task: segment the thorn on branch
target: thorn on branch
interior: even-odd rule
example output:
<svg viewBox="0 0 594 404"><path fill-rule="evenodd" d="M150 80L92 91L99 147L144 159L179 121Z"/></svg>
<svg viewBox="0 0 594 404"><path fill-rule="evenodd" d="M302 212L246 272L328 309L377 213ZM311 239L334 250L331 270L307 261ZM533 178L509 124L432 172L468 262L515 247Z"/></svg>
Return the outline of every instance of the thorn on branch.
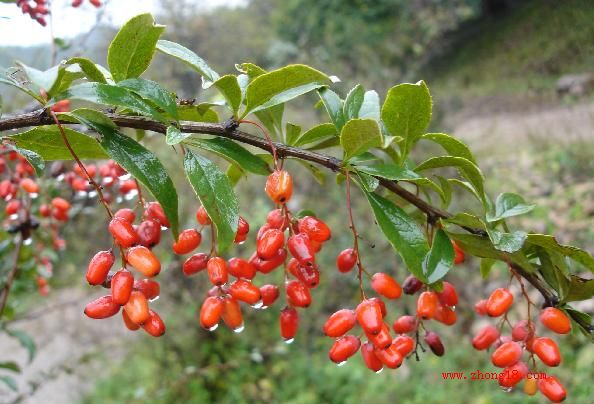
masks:
<svg viewBox="0 0 594 404"><path fill-rule="evenodd" d="M225 131L227 132L231 132L235 130L239 127L239 122L238 122L233 118L235 117L231 117L223 122L222 125Z"/></svg>

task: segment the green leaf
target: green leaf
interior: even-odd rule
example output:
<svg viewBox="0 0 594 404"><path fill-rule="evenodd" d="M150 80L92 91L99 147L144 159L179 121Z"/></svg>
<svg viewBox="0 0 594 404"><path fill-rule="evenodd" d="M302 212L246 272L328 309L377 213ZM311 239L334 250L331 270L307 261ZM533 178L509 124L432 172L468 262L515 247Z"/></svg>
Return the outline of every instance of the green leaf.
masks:
<svg viewBox="0 0 594 404"><path fill-rule="evenodd" d="M21 371L20 367L19 366L16 362L12 361L8 361L4 362L0 362L0 367L1 369L5 369L13 372L20 373Z"/></svg>
<svg viewBox="0 0 594 404"><path fill-rule="evenodd" d="M582 324L592 324L592 315L576 310L570 306L566 306L562 308L569 314L573 317L577 317ZM581 332L591 340L591 342L594 342L594 335L592 331L588 329L583 328L580 324L574 321L578 326Z"/></svg>
<svg viewBox="0 0 594 404"><path fill-rule="evenodd" d="M210 139L205 139L193 137L184 141L185 144L203 149L214 153L224 158L235 165L246 171L261 175L270 175L270 170L268 164L261 158L253 154L237 143L229 139L217 137Z"/></svg>
<svg viewBox="0 0 594 404"><path fill-rule="evenodd" d="M295 159L290 159L296 161L300 164L307 169L307 170L314 178L320 185L324 185L326 181L326 172L318 167L318 166L307 161L302 159L294 158Z"/></svg>
<svg viewBox="0 0 594 404"><path fill-rule="evenodd" d="M244 171L240 168L234 164L230 164L227 169L226 174L232 186L235 186L245 175Z"/></svg>
<svg viewBox="0 0 594 404"><path fill-rule="evenodd" d="M99 68L90 59L79 57L75 57L67 60L65 65L77 64L85 75L87 79L94 82L98 82L102 83L107 84L107 79Z"/></svg>
<svg viewBox="0 0 594 404"><path fill-rule="evenodd" d="M44 172L45 162L41 156L37 153L30 150L14 147L15 151L16 151L27 159L27 160L35 170L37 176L42 176Z"/></svg>
<svg viewBox="0 0 594 404"><path fill-rule="evenodd" d="M219 90L226 100L229 106L232 111L234 116L237 116L238 111L241 104L242 98L242 92L239 86L237 78L235 75L225 75L220 78L213 83L213 86Z"/></svg>
<svg viewBox="0 0 594 404"><path fill-rule="evenodd" d="M28 353L28 362L30 363L33 359L35 355L37 350L36 345L32 338L25 332L20 330L13 330L5 328L6 333L10 336L18 340L22 347L26 349Z"/></svg>
<svg viewBox="0 0 594 404"><path fill-rule="evenodd" d="M515 231L511 233L505 233L492 229L487 229L488 234L495 248L502 251L506 252L511 253L518 251L522 248L527 237L527 233L523 231Z"/></svg>
<svg viewBox="0 0 594 404"><path fill-rule="evenodd" d="M72 156L64 143L60 132L57 126L54 125L50 126L40 126L18 134L6 137L15 143L18 148L28 150L34 152L46 161L59 160L72 160ZM72 147L80 159L101 159L108 158L95 139L69 128L64 127L65 134Z"/></svg>
<svg viewBox="0 0 594 404"><path fill-rule="evenodd" d="M369 165L357 165L356 167L358 171L361 171L371 175L396 181L423 178L413 171L407 169L393 164L379 163L381 164Z"/></svg>
<svg viewBox="0 0 594 404"><path fill-rule="evenodd" d="M452 188L451 184L447 179L442 176L436 175L440 185L441 190L442 188L443 198L442 208L446 210L449 206L451 202L452 196Z"/></svg>
<svg viewBox="0 0 594 404"><path fill-rule="evenodd" d="M167 121L158 111L136 94L125 88L112 85L97 83L82 83L71 88L57 95L53 99L48 105L52 105L61 100L66 99L87 101L93 103L111 106L120 106L161 121Z"/></svg>
<svg viewBox="0 0 594 404"><path fill-rule="evenodd" d="M579 248L572 246L559 244L553 236L541 234L528 234L527 237L526 243L542 247L547 250L555 251L566 257L568 257L584 266L593 273L594 271L594 258L587 252Z"/></svg>
<svg viewBox="0 0 594 404"><path fill-rule="evenodd" d="M258 111L254 113L256 116L262 123L269 132L270 135L275 137L279 140L283 129L282 122L283 124L284 104L280 104L264 110Z"/></svg>
<svg viewBox="0 0 594 404"><path fill-rule="evenodd" d="M178 106L178 117L181 121L204 122L216 123L220 121L219 120L218 114L213 110L209 108L204 108L200 105L196 106L182 105L184 106Z"/></svg>
<svg viewBox="0 0 594 404"><path fill-rule="evenodd" d="M58 114L59 119L65 120L70 122L86 124L90 122L115 129L117 129L117 125L109 118L101 112L93 109L85 108L80 108L70 112Z"/></svg>
<svg viewBox="0 0 594 404"><path fill-rule="evenodd" d="M482 260L481 258L480 269L481 276L484 280L488 278L491 270L495 263L499 261L489 258L483 258Z"/></svg>
<svg viewBox="0 0 594 404"><path fill-rule="evenodd" d="M15 379L9 376L4 375L0 375L0 381L2 382L8 387L12 390L16 392L18 391L18 387L16 382Z"/></svg>
<svg viewBox="0 0 594 404"><path fill-rule="evenodd" d="M451 156L464 158L470 161L476 165L476 160L474 156L471 151L465 143L457 139L450 135L442 133L429 133L423 135L422 138L432 141L442 146Z"/></svg>
<svg viewBox="0 0 594 404"><path fill-rule="evenodd" d="M532 204L527 204L521 196L513 193L502 193L497 198L495 205L495 215L487 214L487 220L490 222L495 222L499 220L527 213L533 210L536 205Z"/></svg>
<svg viewBox="0 0 594 404"><path fill-rule="evenodd" d="M358 113L358 117L362 119L373 119L379 122L380 118L380 102L378 93L375 90L365 91L363 102Z"/></svg>
<svg viewBox="0 0 594 404"><path fill-rule="evenodd" d="M463 227L467 227L479 229L486 230L486 224L478 216L463 212L457 214L452 217L443 220L443 221Z"/></svg>
<svg viewBox="0 0 594 404"><path fill-rule="evenodd" d="M364 191L369 192L374 192L377 188L379 185L379 180L374 177L363 172L356 171L358 176L360 185L363 187Z"/></svg>
<svg viewBox="0 0 594 404"><path fill-rule="evenodd" d="M301 127L298 125L288 122L287 122L285 126L285 135L286 143L289 145L294 145L296 141L299 137L301 133Z"/></svg>
<svg viewBox="0 0 594 404"><path fill-rule="evenodd" d="M457 167L462 175L470 182L485 206L487 204L484 189L484 178L482 173L478 167L470 161L462 157L444 156L429 158L414 169L417 172L429 169L447 167Z"/></svg>
<svg viewBox="0 0 594 404"><path fill-rule="evenodd" d="M244 73L251 79L252 79L266 73L266 70L255 64L247 62L247 63L236 64L235 66L238 71L242 73Z"/></svg>
<svg viewBox="0 0 594 404"><path fill-rule="evenodd" d="M444 278L453 266L454 258L454 250L451 241L445 232L441 229L439 229L434 236L430 251L427 254L423 262L423 273L428 284L432 284Z"/></svg>
<svg viewBox="0 0 594 404"><path fill-rule="evenodd" d="M29 85L34 87L34 89L38 94L40 89L42 89L49 93L48 91L52 88L59 78L60 70L60 66L55 66L45 71L42 71L26 65L21 62L17 62L17 64L22 70L26 75L29 81Z"/></svg>
<svg viewBox="0 0 594 404"><path fill-rule="evenodd" d="M126 88L130 90L146 100L151 102L166 112L172 117L177 120L178 118L176 100L172 93L166 90L157 83L149 80L134 78L119 81L118 86Z"/></svg>
<svg viewBox="0 0 594 404"><path fill-rule="evenodd" d="M448 231L448 235L468 254L481 258L489 258L501 261L514 263L518 265L528 272L534 273L535 269L532 264L521 251L509 253L496 249L488 237L483 237L478 235L470 234L453 233Z"/></svg>
<svg viewBox="0 0 594 404"><path fill-rule="evenodd" d="M181 142L192 135L191 133L185 133L181 131L177 127L173 126L168 126L166 132L166 143L169 145L173 145L177 144Z"/></svg>
<svg viewBox="0 0 594 404"><path fill-rule="evenodd" d="M348 93L344 103L343 111L343 115L346 120L352 119L359 118L359 112L362 106L364 100L365 92L364 88L359 84L358 84Z"/></svg>
<svg viewBox="0 0 594 404"><path fill-rule="evenodd" d="M4 84L9 85L14 87L40 102L42 105L46 101L40 96L38 92L33 91L25 87L16 79L9 75L6 75L6 72L2 72L2 76L0 76L0 84Z"/></svg>
<svg viewBox="0 0 594 404"><path fill-rule="evenodd" d="M203 88L207 88L220 78L218 73L211 69L205 61L192 51L185 47L174 42L163 40L158 40L156 48L157 50L163 53L171 56L185 63L198 72L202 77L202 84Z"/></svg>
<svg viewBox="0 0 594 404"><path fill-rule="evenodd" d="M410 272L420 279L425 279L422 267L422 263L429 249L428 245L421 230L413 219L403 210L388 200L374 193L366 193L367 198L371 206L378 225L394 249L399 253Z"/></svg>
<svg viewBox="0 0 594 404"><path fill-rule="evenodd" d="M109 68L115 81L118 82L128 78L138 77L147 69L151 62L155 51L156 44L165 27L161 25L156 25L151 14L146 13L134 17L124 24L115 37L109 46L107 59Z"/></svg>
<svg viewBox="0 0 594 404"><path fill-rule="evenodd" d="M246 92L246 109L243 114L243 117L249 113L269 108L276 105L284 103L308 92L330 84L330 79L324 74L308 66L296 64L284 67L261 75L255 78L248 86Z"/></svg>
<svg viewBox="0 0 594 404"><path fill-rule="evenodd" d="M328 88L324 87L319 90L318 93L325 108L330 118L337 130L341 130L345 123L345 118L343 112L343 102L337 94Z"/></svg>
<svg viewBox="0 0 594 404"><path fill-rule="evenodd" d="M324 123L313 127L302 134L296 139L292 145L297 147L316 142L325 139L338 136L338 133L334 124L330 123Z"/></svg>
<svg viewBox="0 0 594 404"><path fill-rule="evenodd" d="M340 135L340 142L344 150L345 156L344 155L345 160L362 153L374 147L381 147L382 143L382 137L378 123L371 119L352 119L345 124L342 129Z"/></svg>
<svg viewBox="0 0 594 404"><path fill-rule="evenodd" d="M569 286L568 295L562 300L565 302L588 300L592 299L594 296L594 279L586 279L576 276L572 275L571 280Z"/></svg>
<svg viewBox="0 0 594 404"><path fill-rule="evenodd" d="M391 88L388 92L381 111L381 118L391 135L395 136L399 136L404 139L401 149L403 158L407 156L415 143L424 133L430 122L432 111L432 100L429 91L424 81L420 81L415 84L401 84Z"/></svg>
<svg viewBox="0 0 594 404"><path fill-rule="evenodd" d="M224 252L233 242L237 229L239 217L239 206L238 201L232 186L227 177L217 166L210 161L190 151L185 154L184 165L185 171L189 181L216 228L217 232L217 242L219 253Z"/></svg>
<svg viewBox="0 0 594 404"><path fill-rule="evenodd" d="M111 158L119 164L136 179L145 186L161 205L170 223L173 235L177 239L178 229L178 198L176 190L172 181L162 164L154 154L133 139L119 132L115 129L92 121L84 121L83 123L102 135L101 145Z"/></svg>

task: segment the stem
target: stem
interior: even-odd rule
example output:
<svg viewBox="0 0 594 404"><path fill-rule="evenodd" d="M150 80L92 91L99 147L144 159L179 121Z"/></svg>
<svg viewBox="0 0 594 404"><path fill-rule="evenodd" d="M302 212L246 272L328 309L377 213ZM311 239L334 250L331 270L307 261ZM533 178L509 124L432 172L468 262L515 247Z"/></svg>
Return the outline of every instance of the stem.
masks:
<svg viewBox="0 0 594 404"><path fill-rule="evenodd" d="M353 234L354 243L353 245L353 249L357 255L357 263L358 273L357 275L359 283L360 295L361 301L366 299L363 287L362 273L365 271L362 264L361 259L361 255L359 250L358 239L358 234L354 222L353 218L351 201L350 182L350 174L348 170L345 172L346 182L346 202L349 219L349 226Z"/></svg>
<svg viewBox="0 0 594 404"><path fill-rule="evenodd" d="M67 138L66 134L63 127L54 112L50 110L50 114L53 119L59 130L64 143L68 149L70 153L80 168L87 178L88 182L93 186L97 193L100 201L101 202L110 218L113 218L113 214L108 204L105 199L101 188L89 174L86 168L76 154Z"/></svg>
<svg viewBox="0 0 594 404"><path fill-rule="evenodd" d="M247 120L241 120L240 123L246 123L251 124L259 128L260 130L264 135L270 147L273 156L274 166L276 170L279 170L280 168L277 155L276 148L269 135L265 129L258 123L253 121Z"/></svg>
<svg viewBox="0 0 594 404"><path fill-rule="evenodd" d="M134 179L137 188L138 196L138 202L141 207L141 209L144 208L145 204L145 200L143 196L140 184L137 179Z"/></svg>

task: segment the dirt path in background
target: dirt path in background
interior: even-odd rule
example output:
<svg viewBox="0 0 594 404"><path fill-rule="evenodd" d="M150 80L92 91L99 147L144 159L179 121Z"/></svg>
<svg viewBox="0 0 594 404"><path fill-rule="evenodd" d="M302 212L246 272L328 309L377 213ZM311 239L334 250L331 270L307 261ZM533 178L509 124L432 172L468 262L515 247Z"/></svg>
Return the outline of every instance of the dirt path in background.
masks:
<svg viewBox="0 0 594 404"><path fill-rule="evenodd" d="M0 334L0 360L14 360L21 366L23 373L14 375L18 383L20 393L16 394L0 387L0 403L22 402L26 403L61 404L78 402L93 386L96 379L105 375L100 371L106 362L115 361L124 353L121 339L130 336L117 318L100 321L93 321L84 316L82 312L87 302L94 297L87 291L72 289L64 289L50 294L43 310L34 310L25 318L11 324L11 328L24 331L33 338L37 346L37 354L31 363L27 365L27 353L16 340Z"/></svg>

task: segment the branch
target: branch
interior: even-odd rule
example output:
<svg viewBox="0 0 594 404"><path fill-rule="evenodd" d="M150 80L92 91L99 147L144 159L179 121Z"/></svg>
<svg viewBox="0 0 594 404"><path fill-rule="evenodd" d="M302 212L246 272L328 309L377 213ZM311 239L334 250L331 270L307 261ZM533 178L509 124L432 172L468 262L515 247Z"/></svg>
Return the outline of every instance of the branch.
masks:
<svg viewBox="0 0 594 404"><path fill-rule="evenodd" d="M265 139L255 136L221 123L183 122L179 127L182 132L207 134L227 138L271 152L274 146L278 157L294 157L321 165L335 172L344 172L344 162L334 157L286 145L282 143L270 143ZM410 203L427 215L428 221L433 222L439 219L446 219L452 217L451 213L433 206L401 186L397 182L378 177L375 177L383 187ZM34 126L49 125L54 123L43 109L0 120L0 132L10 130ZM110 113L105 114L119 127L148 130L165 134L167 126L163 123L138 116L127 116ZM517 265L513 265L514 270L524 278L540 292L545 301L545 306L553 306L558 302L558 298L537 275L527 272ZM467 231L475 235L486 236L484 230L462 226ZM592 330L592 325L583 322L575 316L571 317L585 329ZM73 124L63 120L62 124Z"/></svg>

